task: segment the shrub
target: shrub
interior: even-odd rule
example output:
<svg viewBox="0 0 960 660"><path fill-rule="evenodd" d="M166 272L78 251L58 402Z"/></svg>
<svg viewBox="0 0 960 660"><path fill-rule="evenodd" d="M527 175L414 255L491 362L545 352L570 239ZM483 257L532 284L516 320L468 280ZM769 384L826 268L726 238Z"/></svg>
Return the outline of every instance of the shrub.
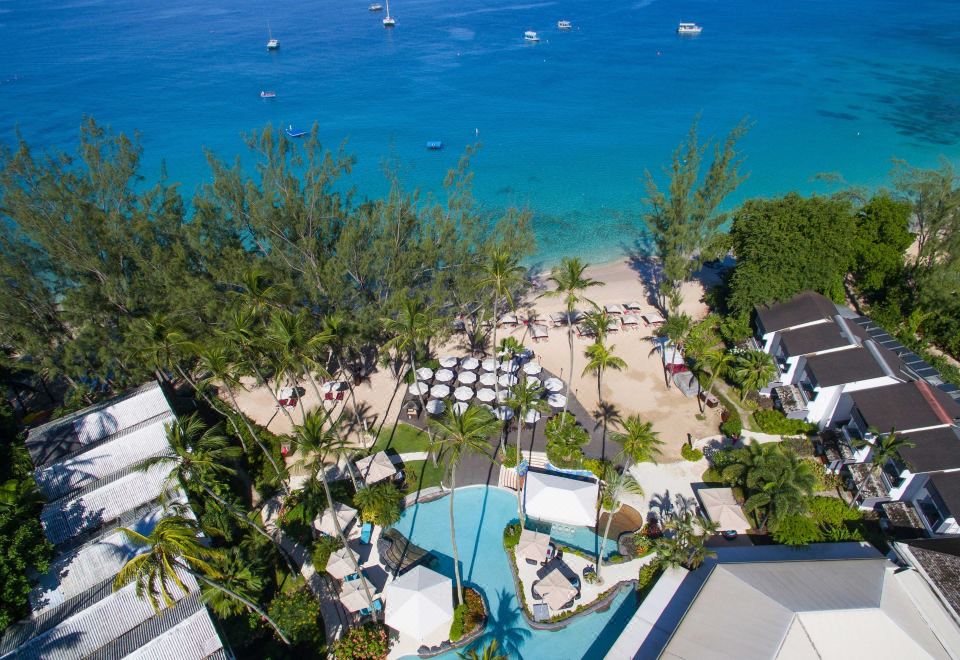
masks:
<svg viewBox="0 0 960 660"><path fill-rule="evenodd" d="M302 588L289 593L279 592L270 603L268 614L294 643L310 642L316 644L323 643L323 628L320 624L320 606L318 601L308 589Z"/></svg>
<svg viewBox="0 0 960 660"><path fill-rule="evenodd" d="M803 546L824 540L824 536L818 524L810 517L803 515L787 515L775 521L770 527L773 539L778 543L793 546Z"/></svg>
<svg viewBox="0 0 960 660"><path fill-rule="evenodd" d="M450 629L449 636L450 641L457 642L463 637L465 628L465 619L467 608L466 604L460 604L455 607Z"/></svg>
<svg viewBox="0 0 960 660"><path fill-rule="evenodd" d="M589 434L576 421L575 417L569 413L563 413L552 418L547 422L545 428L547 457L550 463L558 467L571 469L580 467L583 455L581 448L589 442Z"/></svg>
<svg viewBox="0 0 960 660"><path fill-rule="evenodd" d="M519 541L521 533L521 527L519 523L513 523L506 525L503 531L503 544L505 548L510 549L516 547Z"/></svg>
<svg viewBox="0 0 960 660"><path fill-rule="evenodd" d="M516 467L519 461L518 456L518 447L510 445L505 448L501 459L503 467L512 468Z"/></svg>
<svg viewBox="0 0 960 660"><path fill-rule="evenodd" d="M814 492L827 491L836 488L839 479L837 475L832 474L826 470L821 461L815 458L805 458L801 460L810 465L811 472L817 481L814 487Z"/></svg>
<svg viewBox="0 0 960 660"><path fill-rule="evenodd" d="M612 466L611 462L604 459L584 458L582 462L582 467L592 472L598 479L603 479L607 469Z"/></svg>
<svg viewBox="0 0 960 660"><path fill-rule="evenodd" d="M784 414L777 410L758 410L751 415L759 430L765 433L777 435L805 435L817 431L817 425L808 423L803 420L791 419L786 418Z"/></svg>
<svg viewBox="0 0 960 660"><path fill-rule="evenodd" d="M316 571L321 572L325 570L329 556L334 552L342 548L343 544L339 537L323 535L321 535L314 544L312 552L312 562Z"/></svg>
<svg viewBox="0 0 960 660"><path fill-rule="evenodd" d="M369 623L362 626L349 628L345 634L334 644L333 653L337 660L381 660L389 654L390 645L386 629L382 624Z"/></svg>
<svg viewBox="0 0 960 660"><path fill-rule="evenodd" d="M461 639L464 635L472 632L483 623L486 615L482 597L477 591L471 588L464 588L464 602L457 606L454 611L454 615L450 630L450 641L455 642Z"/></svg>
<svg viewBox="0 0 960 660"><path fill-rule="evenodd" d="M640 568L638 576L637 587L638 598L641 600L652 590L657 580L662 573L662 569L658 562L654 561L645 565Z"/></svg>
<svg viewBox="0 0 960 660"><path fill-rule="evenodd" d="M366 488L362 488L354 495L354 503L361 512L361 517L364 522L370 522L383 527L391 525L399 520L401 515L401 503L404 495L391 483L384 482Z"/></svg>
<svg viewBox="0 0 960 660"><path fill-rule="evenodd" d="M725 483L720 472L715 467L711 467L704 471L701 478L704 483L711 484L718 484Z"/></svg>
<svg viewBox="0 0 960 660"><path fill-rule="evenodd" d="M734 448L728 447L729 448L720 449L712 452L710 456L710 462L712 466L718 473L722 473L725 468L736 462L737 455Z"/></svg>
<svg viewBox="0 0 960 660"><path fill-rule="evenodd" d="M695 462L701 460L703 457L703 452L688 445L684 445L681 449L681 454L684 459L688 461Z"/></svg>
<svg viewBox="0 0 960 660"><path fill-rule="evenodd" d="M732 410L728 418L720 424L720 429L721 433L730 438L739 438L742 432L743 428L741 417L736 410Z"/></svg>

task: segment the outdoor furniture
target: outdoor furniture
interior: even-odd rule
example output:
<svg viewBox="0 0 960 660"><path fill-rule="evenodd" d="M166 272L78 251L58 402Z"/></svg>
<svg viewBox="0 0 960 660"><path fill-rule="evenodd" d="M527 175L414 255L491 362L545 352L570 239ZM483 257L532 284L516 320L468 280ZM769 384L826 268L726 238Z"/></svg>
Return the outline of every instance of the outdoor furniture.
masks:
<svg viewBox="0 0 960 660"><path fill-rule="evenodd" d="M417 418L420 413L420 405L418 401L411 399L406 402L405 406L405 410L408 418Z"/></svg>
<svg viewBox="0 0 960 660"><path fill-rule="evenodd" d="M539 376L526 376L526 383L528 387L539 387L542 385Z"/></svg>
<svg viewBox="0 0 960 660"><path fill-rule="evenodd" d="M640 311L643 306L640 302L636 301L632 301L630 302L624 303L623 307L627 310L634 311Z"/></svg>
<svg viewBox="0 0 960 660"><path fill-rule="evenodd" d="M461 415L469 408L469 403L461 401L454 404L453 406L453 410L457 415Z"/></svg>
<svg viewBox="0 0 960 660"><path fill-rule="evenodd" d="M478 377L474 372L470 371L461 371L458 375L458 382L469 385L470 384L476 383Z"/></svg>
<svg viewBox="0 0 960 660"><path fill-rule="evenodd" d="M509 421L515 415L512 409L506 406L500 406L495 410L494 414L496 418L502 421Z"/></svg>
<svg viewBox="0 0 960 660"><path fill-rule="evenodd" d="M421 396L425 394L429 391L429 387L425 382L417 382L413 383L408 386L408 392L412 395L417 396Z"/></svg>
<svg viewBox="0 0 960 660"><path fill-rule="evenodd" d="M465 402L470 400L474 396L474 392L471 388L464 386L460 386L455 389L453 393L454 398L460 401Z"/></svg>
<svg viewBox="0 0 960 660"><path fill-rule="evenodd" d="M640 317L634 314L624 314L621 319L621 323L626 329L628 325L630 329L637 327L640 323Z"/></svg>
<svg viewBox="0 0 960 660"><path fill-rule="evenodd" d="M504 374L499 377L498 383L503 387L511 387L517 384L518 380L517 376L510 374Z"/></svg>
<svg viewBox="0 0 960 660"><path fill-rule="evenodd" d="M570 581L558 568L554 568L541 579L532 585L531 591L535 597L545 601L552 610L560 610L571 606L578 592L577 588Z"/></svg>
<svg viewBox="0 0 960 660"><path fill-rule="evenodd" d="M535 362L528 362L523 365L523 370L525 374L530 375L535 375L541 373L542 367L539 363Z"/></svg>
<svg viewBox="0 0 960 660"><path fill-rule="evenodd" d="M371 541L373 530L374 529L373 524L369 522L365 522L362 526L361 530L360 539L360 543L364 545L369 545Z"/></svg>
<svg viewBox="0 0 960 660"><path fill-rule="evenodd" d="M498 325L516 326L519 324L519 320L516 315L516 314L508 312L499 318Z"/></svg>
<svg viewBox="0 0 960 660"><path fill-rule="evenodd" d="M482 388L477 391L476 396L477 399L483 402L491 402L495 399L496 395L494 390L489 388Z"/></svg>
<svg viewBox="0 0 960 660"><path fill-rule="evenodd" d="M532 607L534 618L537 621L546 621L550 619L550 611L548 606L544 603L534 603Z"/></svg>
<svg viewBox="0 0 960 660"><path fill-rule="evenodd" d="M568 320L566 313L553 313L549 315L551 321L555 327L559 327L565 325Z"/></svg>
<svg viewBox="0 0 960 660"><path fill-rule="evenodd" d="M382 611L383 607L382 602L378 597L373 603L374 607L373 608L376 612ZM361 616L368 616L371 614L371 610L367 607L363 607L360 611Z"/></svg>
<svg viewBox="0 0 960 660"><path fill-rule="evenodd" d="M381 563L389 572L400 573L433 556L427 551L412 543L402 534L394 528L389 528L382 532L377 545Z"/></svg>
<svg viewBox="0 0 960 660"><path fill-rule="evenodd" d="M350 612L357 612L368 606L366 596L367 589L373 594L375 590L366 580L362 575L356 575L353 579L344 581L341 587L339 598L342 605Z"/></svg>
<svg viewBox="0 0 960 660"><path fill-rule="evenodd" d="M535 424L540 420L542 415L539 411L535 410L528 410L524 417L524 422L527 424Z"/></svg>
<svg viewBox="0 0 960 660"><path fill-rule="evenodd" d="M549 335L547 326L540 324L533 324L529 326L532 339L536 342L547 339Z"/></svg>
<svg viewBox="0 0 960 660"><path fill-rule="evenodd" d="M663 316L658 312L655 311L651 312L646 312L641 315L646 325L661 325L666 322Z"/></svg>
<svg viewBox="0 0 960 660"><path fill-rule="evenodd" d="M746 533L751 526L736 498L731 488L705 488L697 490L697 494L709 519L716 523L720 529Z"/></svg>
<svg viewBox="0 0 960 660"><path fill-rule="evenodd" d="M719 405L719 401L717 397L711 393L705 391L701 391L700 398L708 408L714 408Z"/></svg>
<svg viewBox="0 0 960 660"><path fill-rule="evenodd" d="M334 502L334 510L326 509L313 523L313 527L319 532L331 536L337 536L337 531L333 519L335 509L337 519L341 530L347 530L352 522L357 518L357 510L347 505L340 502Z"/></svg>
<svg viewBox="0 0 960 660"><path fill-rule="evenodd" d="M356 469L367 485L372 485L394 476L396 472L396 468L388 455L384 451L380 451L372 455L355 461Z"/></svg>
<svg viewBox="0 0 960 660"><path fill-rule="evenodd" d="M418 379L424 381L428 380L433 377L434 371L427 367L421 367L416 370L415 374Z"/></svg>
<svg viewBox="0 0 960 660"><path fill-rule="evenodd" d="M356 560L358 555L348 548L340 548L329 556L325 569L331 576L337 579L349 579L349 576L355 572L354 563L350 561L350 554Z"/></svg>
<svg viewBox="0 0 960 660"><path fill-rule="evenodd" d="M559 409L564 407L567 402L567 398L565 395L558 393L551 393L547 398L547 402L550 407Z"/></svg>
<svg viewBox="0 0 960 660"><path fill-rule="evenodd" d="M564 383L560 379L555 377L551 377L546 380L543 384L545 389L549 392L561 392L564 388Z"/></svg>
<svg viewBox="0 0 960 660"><path fill-rule="evenodd" d="M519 369L519 364L516 360L511 359L507 360L503 360L500 364L500 370L504 372L510 373L515 372Z"/></svg>
<svg viewBox="0 0 960 660"><path fill-rule="evenodd" d="M620 329L620 323L618 318L614 318L607 321L607 332L609 333L618 332Z"/></svg>
<svg viewBox="0 0 960 660"><path fill-rule="evenodd" d="M620 315L624 313L624 308L618 304L614 303L612 304L608 304L604 306L604 310L609 314L616 315Z"/></svg>
<svg viewBox="0 0 960 660"><path fill-rule="evenodd" d="M545 562L549 557L550 550L552 546L549 535L537 532L527 529L523 529L515 550L516 554L531 563L535 564Z"/></svg>
<svg viewBox="0 0 960 660"><path fill-rule="evenodd" d="M497 377L495 373L491 372L486 372L481 374L479 378L479 383L486 387L493 387L497 381Z"/></svg>
<svg viewBox="0 0 960 660"><path fill-rule="evenodd" d="M440 366L446 369L454 367L458 364L458 357L448 355L440 357L439 362Z"/></svg>
<svg viewBox="0 0 960 660"><path fill-rule="evenodd" d="M585 338L594 337L595 333L593 329L587 326L583 325L576 325L576 333L579 338Z"/></svg>
<svg viewBox="0 0 960 660"><path fill-rule="evenodd" d="M494 358L486 358L481 362L481 366L484 371L493 372L497 369L497 360Z"/></svg>

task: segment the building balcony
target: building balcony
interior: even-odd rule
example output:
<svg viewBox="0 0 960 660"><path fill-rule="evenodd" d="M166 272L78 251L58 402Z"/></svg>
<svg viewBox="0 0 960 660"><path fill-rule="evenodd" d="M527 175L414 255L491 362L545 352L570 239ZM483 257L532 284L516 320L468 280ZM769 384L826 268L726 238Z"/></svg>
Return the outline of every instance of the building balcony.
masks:
<svg viewBox="0 0 960 660"><path fill-rule="evenodd" d="M861 504L871 501L871 505L877 501L890 499L890 490L887 484L881 479L877 478L872 465L867 463L851 463L846 466L850 473L853 483L853 489L855 493L855 500Z"/></svg>
<svg viewBox="0 0 960 660"><path fill-rule="evenodd" d="M801 388L793 385L781 385L772 388L772 393L775 404L784 414L787 418L794 419L805 419L809 408L809 402L805 394Z"/></svg>

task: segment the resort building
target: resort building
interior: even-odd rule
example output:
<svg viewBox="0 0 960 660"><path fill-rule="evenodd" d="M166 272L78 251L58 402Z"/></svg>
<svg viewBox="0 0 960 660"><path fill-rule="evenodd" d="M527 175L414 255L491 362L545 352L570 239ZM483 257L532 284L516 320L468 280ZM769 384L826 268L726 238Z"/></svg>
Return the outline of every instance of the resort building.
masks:
<svg viewBox="0 0 960 660"><path fill-rule="evenodd" d="M523 490L523 501L526 515L535 520L547 523L579 527L595 527L597 520L597 502L599 495L599 483L593 478L568 475L530 469L526 473Z"/></svg>
<svg viewBox="0 0 960 660"><path fill-rule="evenodd" d="M746 660L784 658L954 658L960 656L960 626L952 612L918 570L902 569L865 543L814 544L801 552L786 546L727 547L696 570L667 569L622 632L607 657L700 660L739 658Z"/></svg>
<svg viewBox="0 0 960 660"><path fill-rule="evenodd" d="M87 657L190 658L230 658L204 605L200 602L198 585L189 574L180 576L190 593L170 590L177 602L157 615L148 601L137 596L135 583L114 592L113 580L125 563L141 551L118 528L127 527L147 536L165 513L159 498L165 494L167 504L187 504L186 494L178 487L166 492L170 468L159 464L144 472L133 469L138 463L167 450L166 427L176 418L159 384L154 381L113 400L74 413L31 430L25 443L36 468L36 481L47 502L41 513L41 522L55 552L50 569L30 595L31 618L10 627L0 642L0 658L83 658Z"/></svg>

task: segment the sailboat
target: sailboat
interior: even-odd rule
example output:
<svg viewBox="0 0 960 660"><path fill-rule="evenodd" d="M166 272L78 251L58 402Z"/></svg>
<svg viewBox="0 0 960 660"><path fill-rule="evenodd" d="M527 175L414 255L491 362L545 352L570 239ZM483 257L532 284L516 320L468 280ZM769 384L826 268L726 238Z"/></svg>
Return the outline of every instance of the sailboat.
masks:
<svg viewBox="0 0 960 660"><path fill-rule="evenodd" d="M382 22L385 28L394 27L396 23L395 19L390 15L389 0L385 0L386 8L386 16Z"/></svg>
<svg viewBox="0 0 960 660"><path fill-rule="evenodd" d="M274 50L278 49L280 45L279 40L272 37L272 31L268 22L268 34L269 36L267 44L267 50Z"/></svg>

